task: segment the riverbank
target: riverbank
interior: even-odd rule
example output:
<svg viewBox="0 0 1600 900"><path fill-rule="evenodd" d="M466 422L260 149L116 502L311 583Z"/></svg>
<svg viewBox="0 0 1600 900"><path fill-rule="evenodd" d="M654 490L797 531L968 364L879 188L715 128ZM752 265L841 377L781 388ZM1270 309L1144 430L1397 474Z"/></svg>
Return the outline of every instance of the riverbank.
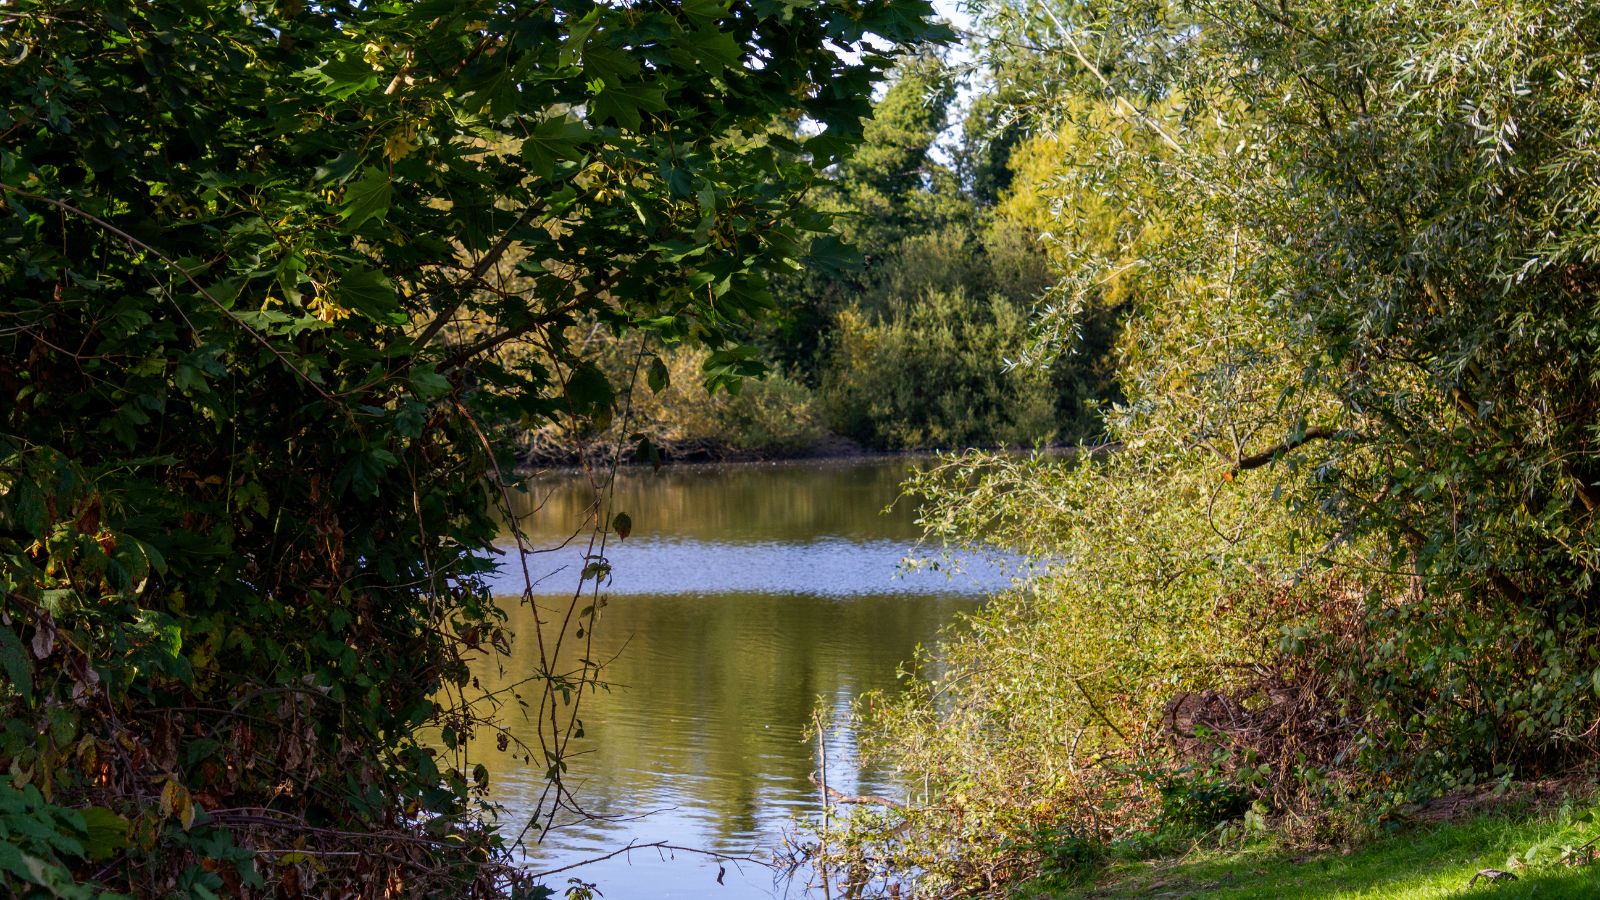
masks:
<svg viewBox="0 0 1600 900"><path fill-rule="evenodd" d="M1314 852L1297 851L1265 840L1230 850L1196 850L1176 858L1112 862L1089 880L1074 884L1034 882L1017 893L1028 900L1084 900L1105 898L1194 897L1264 900L1292 897L1341 898L1376 897L1410 900L1483 894L1501 898L1538 897L1591 897L1600 895L1600 808L1591 782L1576 790L1526 786L1498 802L1467 803L1444 821L1424 810L1412 821L1369 843L1355 847Z"/></svg>
<svg viewBox="0 0 1600 900"><path fill-rule="evenodd" d="M924 448L893 450L872 449L839 435L830 435L828 439L797 450L750 451L731 448L705 449L679 453L660 453L659 465L677 468L687 467L753 464L814 463L933 458L946 453L974 450L1000 451L1021 454L1030 452L1035 448L1019 447ZM605 465L616 455L616 448L610 448L581 454L574 452L559 454L542 453L524 455L518 462L518 473L525 475L571 471L582 468L584 459L591 465ZM1053 455L1070 455L1079 449L1077 445L1049 444L1036 448ZM653 466L653 462L630 451L624 453L623 468ZM1091 448L1097 453L1108 448L1104 445Z"/></svg>
<svg viewBox="0 0 1600 900"><path fill-rule="evenodd" d="M806 460L854 459L878 457L886 458L938 452L929 450L907 451L873 450L842 436L830 434L799 446L773 446L751 447L700 442L683 445L654 445L658 459L641 458L636 446L620 448L614 445L599 444L582 447L572 445L534 444L518 459L521 471L576 469L586 460L594 464L607 462L621 453L625 465L650 465L658 462L663 465L704 464Z"/></svg>

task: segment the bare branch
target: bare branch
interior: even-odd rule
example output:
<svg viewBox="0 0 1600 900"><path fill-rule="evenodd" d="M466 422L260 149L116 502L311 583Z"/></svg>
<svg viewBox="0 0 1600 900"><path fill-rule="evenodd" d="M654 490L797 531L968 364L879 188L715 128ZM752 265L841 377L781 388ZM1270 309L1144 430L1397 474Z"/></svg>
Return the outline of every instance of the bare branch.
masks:
<svg viewBox="0 0 1600 900"><path fill-rule="evenodd" d="M715 859L737 863L747 862L769 868L776 868L773 864L753 857L729 854L708 850L671 844L665 841L656 841L648 843L630 843L624 847L606 854L557 868L531 873L532 877L542 879L552 875L594 864L636 851L654 849L658 851L695 853Z"/></svg>
<svg viewBox="0 0 1600 900"><path fill-rule="evenodd" d="M464 280L464 286L467 290L482 279L498 262L515 241L514 234L544 208L544 201L538 200L524 208L512 225L508 227L500 238L474 265ZM465 302L464 296L437 314L415 339L415 346L424 348L449 323Z"/></svg>
<svg viewBox="0 0 1600 900"><path fill-rule="evenodd" d="M1235 461L1228 474L1230 479L1245 471L1252 470L1267 465L1285 454L1313 441L1321 440L1345 439L1353 436L1350 432L1319 426L1307 429L1297 436L1293 436L1266 450L1239 458Z"/></svg>

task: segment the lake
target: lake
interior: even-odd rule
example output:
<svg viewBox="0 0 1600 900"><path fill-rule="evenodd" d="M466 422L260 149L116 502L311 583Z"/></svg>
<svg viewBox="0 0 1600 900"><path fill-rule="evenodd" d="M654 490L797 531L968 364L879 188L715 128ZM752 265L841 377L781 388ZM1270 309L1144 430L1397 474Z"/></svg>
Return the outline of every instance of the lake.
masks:
<svg viewBox="0 0 1600 900"><path fill-rule="evenodd" d="M920 533L906 501L884 514L914 460L876 460L628 469L618 475L610 509L628 513L633 527L625 541L611 535L603 551L612 571L599 594L572 603L584 566L600 554L587 526L595 490L585 475L570 473L533 478L518 502L534 552L526 554L533 606L527 602L517 548L508 535L498 588L518 639L509 657L473 670L485 689L505 691L540 672L541 646L556 673L584 671L584 659L600 664L603 689L572 696L583 732L566 746L568 807L529 832L528 863L536 872L562 868L636 844L659 843L767 859L797 819L818 816L816 744L804 736L819 703L842 721L852 699L868 690L896 690L898 668L954 619L1009 582L996 567L966 559L960 572L903 569ZM571 876L595 883L607 898L807 896L805 877L783 883L763 865L722 863L696 853L642 848L547 879L560 895ZM527 712L511 704L501 711L511 740L502 752L496 735L480 730L469 750L493 772L492 798L503 805L513 834L541 805L547 786L537 729L565 731L574 719L574 706L538 707L538 685L529 684ZM858 763L854 737L847 729L828 731L828 784L846 793L904 794L887 772ZM592 624L568 611L598 606ZM517 740L532 748L528 763L518 756Z"/></svg>

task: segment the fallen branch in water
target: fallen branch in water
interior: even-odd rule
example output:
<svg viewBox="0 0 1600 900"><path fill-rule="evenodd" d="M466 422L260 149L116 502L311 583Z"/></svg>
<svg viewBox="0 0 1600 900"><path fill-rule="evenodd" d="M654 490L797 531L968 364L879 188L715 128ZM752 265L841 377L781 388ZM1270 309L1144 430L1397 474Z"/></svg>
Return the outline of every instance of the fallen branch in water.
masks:
<svg viewBox="0 0 1600 900"><path fill-rule="evenodd" d="M810 782L824 791L829 799L833 803L848 804L879 805L894 808L904 808L905 804L893 799L877 795L847 795L827 785L819 780L817 773L813 772L809 777Z"/></svg>
<svg viewBox="0 0 1600 900"><path fill-rule="evenodd" d="M714 851L671 844L664 840L647 843L637 843L631 842L626 846L606 854L584 860L554 869L529 873L530 877L542 878L608 860L634 851L654 849L660 851L693 853L709 857L722 862L732 862L737 869L739 864L747 862L767 868L777 868L775 863L748 856L726 854Z"/></svg>

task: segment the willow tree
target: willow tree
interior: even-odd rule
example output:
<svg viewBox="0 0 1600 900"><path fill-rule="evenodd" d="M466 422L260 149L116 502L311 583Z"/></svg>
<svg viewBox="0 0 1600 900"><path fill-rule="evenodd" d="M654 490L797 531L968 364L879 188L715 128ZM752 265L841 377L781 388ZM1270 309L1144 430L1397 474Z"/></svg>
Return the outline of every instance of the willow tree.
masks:
<svg viewBox="0 0 1600 900"><path fill-rule="evenodd" d="M1373 626L1395 638L1350 685L1390 724L1372 742L1418 762L1418 775L1477 778L1506 765L1553 760L1582 747L1595 710L1595 595L1600 464L1594 421L1600 394L1592 364L1600 334L1594 301L1597 199L1587 187L1600 169L1592 138L1600 113L1586 95L1600 61L1595 10L1583 3L1541 2L1495 8L1417 3L1133 2L992 3L986 8L1003 64L1034 91L1041 117L1104 136L1090 166L1064 174L1056 199L1072 290L1125 286L1134 305L1120 372L1130 396L1121 435L1142 450L1193 459L1229 491L1262 485L1295 510L1331 518L1338 547L1370 539L1377 555L1342 562L1353 577L1406 575L1422 600L1412 605L1390 595L1372 609ZM1045 338L1071 334L1073 303L1045 310ZM1089 219L1109 206L1135 226L1096 233ZM1307 546L1310 563L1334 548ZM1391 705L1384 691L1411 699Z"/></svg>
<svg viewBox="0 0 1600 900"><path fill-rule="evenodd" d="M856 140L872 87L895 49L936 35L919 0L690 0L644 5L583 2L278 2L22 0L0 13L0 572L0 769L0 886L73 895L96 890L381 892L508 889L517 878L493 864L501 841L469 803L488 771L423 746L425 728L455 747L472 685L465 661L509 640L485 580L511 471L503 433L557 415L608 418L620 393L564 339L576 319L710 348L708 382L738 378L750 360L728 337L768 310L768 273L793 267L822 221L796 204L810 182ZM507 748L558 780L566 734L552 725L543 747ZM773 136L774 120L815 122L803 143ZM544 705L570 685L546 664Z"/></svg>
<svg viewBox="0 0 1600 900"><path fill-rule="evenodd" d="M1070 344L1087 310L1113 295L1126 305L1117 368L1126 401L1107 418L1121 451L1096 468L961 460L931 490L934 528L1033 552L1051 571L980 615L973 637L953 640L925 693L880 718L884 753L901 753L939 790L915 823L965 854L925 854L910 863L949 880L1028 872L1074 845L1181 819L1196 797L1229 793L1314 820L1319 805L1355 798L1354 820L1463 784L1549 771L1592 755L1600 704L1600 615L1594 577L1600 557L1597 274L1600 158L1595 149L1600 11L1585 2L1473 3L998 0L981 6L993 64L1049 136L1033 143L1064 164L1034 185L1066 278L1039 318L1042 360ZM1229 714L1198 723L1185 712L1209 704ZM1183 775L1188 764L1224 776L1222 785Z"/></svg>
<svg viewBox="0 0 1600 900"><path fill-rule="evenodd" d="M1372 586L1357 647L1330 651L1352 714L1368 717L1356 749L1364 763L1402 786L1391 796L1558 764L1585 750L1597 714L1595 568L1600 537L1600 449L1593 423L1600 401L1592 360L1599 349L1594 180L1600 166L1591 138L1600 116L1586 94L1600 60L1595 10L1583 3L1539 2L1492 10L1454 5L1313 2L1275 9L1252 3L1191 3L1125 20L1167 25L1165 42L1140 32L1133 64L1096 79L1180 160L1162 170L1195 213L1179 219L1172 251L1143 259L1173 289L1200 276L1225 282L1263 342L1235 341L1208 377L1219 389L1167 407L1164 437L1211 450L1216 478L1252 481L1308 515L1325 514L1338 526L1332 542L1305 547L1309 564L1331 558L1345 576ZM1397 573L1410 580L1402 594L1387 581Z"/></svg>

